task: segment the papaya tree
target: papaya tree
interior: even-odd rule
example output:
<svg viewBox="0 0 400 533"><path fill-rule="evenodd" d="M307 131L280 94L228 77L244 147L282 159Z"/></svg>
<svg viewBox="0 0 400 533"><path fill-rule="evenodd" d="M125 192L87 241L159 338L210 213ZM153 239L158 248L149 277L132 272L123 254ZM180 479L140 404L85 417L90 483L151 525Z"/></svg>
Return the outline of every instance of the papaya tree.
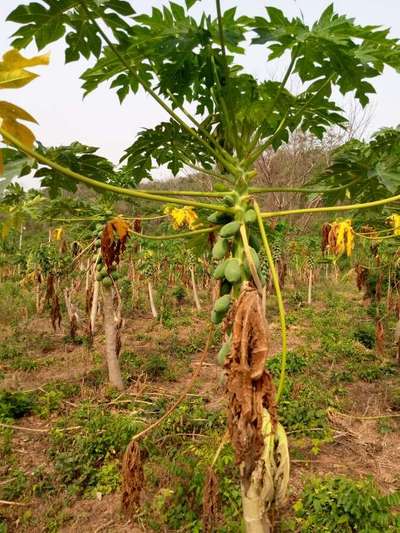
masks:
<svg viewBox="0 0 400 533"><path fill-rule="evenodd" d="M84 94L88 94L104 83L108 83L122 103L127 95L142 89L161 106L169 118L155 127L141 131L122 155L119 183L97 179L96 172L80 172L57 160L42 146L36 149L19 138L9 129L0 126L2 139L35 160L39 170L49 176L46 185L54 190L64 186L72 190L79 183L133 199L176 206L183 218L188 209L194 209L198 215L197 223L189 231L171 232L160 238L207 238L211 234L218 235L213 251L215 264L214 277L219 280L219 293L211 317L213 324L223 323L225 341L219 358L225 361L228 429L240 471L245 530L251 533L270 531L274 507L278 507L284 499L288 478L289 463L285 433L278 420L277 406L284 386L286 351L285 315L278 278L269 242L272 220L290 215L352 211L364 208L381 208L400 199L399 155L394 148L389 160L377 161L372 173L362 165L368 157L370 144L349 146L345 157L339 158L340 174L336 174L337 167L321 176L319 182L308 188L272 187L268 188L252 187L258 159L267 150L278 150L297 131L322 138L332 126L346 127L346 115L334 100L335 93L352 94L365 107L374 88L371 82L388 66L400 71L400 41L389 36L389 30L375 26L362 26L346 16L336 14L332 4L311 27L299 18L288 19L277 7L267 7L264 13L257 17L238 16L235 7L222 11L220 0L215 1L215 14L191 15L197 1L173 2L145 13L134 13L135 2L123 0L45 0L18 5L8 18L20 26L13 35L12 46L20 50L34 41L39 50L58 40L64 41L66 62L88 59L92 65L82 73ZM282 332L282 368L276 395L271 376L265 369L268 347L268 335L262 302L265 280L259 269L259 250L263 246L277 296ZM174 175L185 167L209 176L213 184L212 190L195 191L138 189L142 179L152 179L151 169L156 165L166 165ZM262 47L266 61L288 62L282 80L258 79L241 67L240 58L252 47ZM287 193L322 194L327 205L270 211L262 211L262 197L276 191ZM297 80L298 92L289 91L291 78ZM386 130L386 137L398 135L395 130ZM140 238L155 238L142 232Z"/></svg>

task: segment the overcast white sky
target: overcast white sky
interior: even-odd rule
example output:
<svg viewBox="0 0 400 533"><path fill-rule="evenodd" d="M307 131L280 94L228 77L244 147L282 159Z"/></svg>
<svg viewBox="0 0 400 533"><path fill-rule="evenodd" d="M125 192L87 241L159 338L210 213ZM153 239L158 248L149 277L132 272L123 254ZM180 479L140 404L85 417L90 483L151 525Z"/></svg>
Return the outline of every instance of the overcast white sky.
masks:
<svg viewBox="0 0 400 533"><path fill-rule="evenodd" d="M153 126L165 117L151 98L143 94L130 95L121 107L115 94L104 85L83 100L79 77L87 64L83 62L64 65L63 44L57 43L47 47L52 56L50 66L37 69L41 76L25 88L17 91L2 91L1 98L15 102L35 116L39 123L35 130L38 139L46 145L67 144L75 140L99 147L102 154L117 162L123 151L134 139L135 135L141 128ZM336 11L355 17L359 23L381 25L392 28L392 36L400 37L400 0L334 0ZM377 90L377 95L373 97L373 114L368 130L373 131L383 126L394 126L400 123L399 97L400 93L400 75L388 69L382 77L373 82ZM231 0L222 0L223 8L238 6L239 12L249 15L262 15L267 4L282 8L288 15L299 15L301 9L307 22L313 22L328 4L330 0ZM21 2L14 0L0 0L0 54L10 48L10 36L16 28L13 24L4 22L6 17ZM260 78L275 77L280 68L274 64L268 66L260 46L256 51L244 59L245 67ZM165 0L130 0L137 12L165 4ZM195 10L214 11L214 0L201 0ZM36 49L32 47L27 51L35 53Z"/></svg>

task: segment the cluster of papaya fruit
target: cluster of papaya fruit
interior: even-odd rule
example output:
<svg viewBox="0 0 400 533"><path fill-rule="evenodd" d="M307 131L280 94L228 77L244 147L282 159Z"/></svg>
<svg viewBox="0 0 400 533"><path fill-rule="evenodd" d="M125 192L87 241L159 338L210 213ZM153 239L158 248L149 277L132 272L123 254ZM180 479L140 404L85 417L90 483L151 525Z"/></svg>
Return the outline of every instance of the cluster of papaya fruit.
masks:
<svg viewBox="0 0 400 533"><path fill-rule="evenodd" d="M97 273L96 276L96 280L102 283L103 286L110 288L113 284L113 280L116 281L119 279L119 274L116 269L116 265L112 265L111 269L107 269L106 265L105 265L101 256L101 254L98 258L96 266ZM96 240L95 241L96 252L98 253L101 249L101 239L104 227L99 223L94 230L93 236Z"/></svg>
<svg viewBox="0 0 400 533"><path fill-rule="evenodd" d="M218 237L212 251L212 256L218 263L213 273L213 277L221 282L219 298L215 302L211 317L212 322L216 324L220 323L228 312L231 302L231 293L234 286L242 283L243 281L251 279L251 272L249 263L241 239L237 237L239 233L241 224L245 223L249 241L249 251L260 278L263 281L264 276L260 270L260 263L258 252L260 249L260 242L257 235L256 220L256 212L250 207L244 210L240 215L241 220L233 220L234 215L226 213L215 212L207 219L211 222L222 226L219 231ZM232 195L228 195L222 200L226 205L230 206L234 205L234 199Z"/></svg>

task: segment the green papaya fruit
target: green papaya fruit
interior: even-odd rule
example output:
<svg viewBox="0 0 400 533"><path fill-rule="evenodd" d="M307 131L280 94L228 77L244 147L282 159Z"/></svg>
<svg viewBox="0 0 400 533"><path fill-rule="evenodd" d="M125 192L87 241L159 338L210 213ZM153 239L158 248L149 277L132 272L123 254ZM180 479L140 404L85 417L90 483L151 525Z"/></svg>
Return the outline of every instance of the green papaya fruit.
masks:
<svg viewBox="0 0 400 533"><path fill-rule="evenodd" d="M104 287L109 288L113 285L112 281L110 277L105 277L104 279L103 277L102 283Z"/></svg>
<svg viewBox="0 0 400 533"><path fill-rule="evenodd" d="M223 315L218 313L217 313L213 310L211 314L211 319L212 323L216 325L220 323L223 319Z"/></svg>
<svg viewBox="0 0 400 533"><path fill-rule="evenodd" d="M108 275L108 271L106 267L104 266L103 266L100 272L103 276L107 276Z"/></svg>
<svg viewBox="0 0 400 533"><path fill-rule="evenodd" d="M257 217L256 213L254 209L250 209L246 211L244 217L245 222L250 224L256 222L257 218Z"/></svg>
<svg viewBox="0 0 400 533"><path fill-rule="evenodd" d="M102 270L103 266L99 261L96 266L96 270L99 272Z"/></svg>
<svg viewBox="0 0 400 533"><path fill-rule="evenodd" d="M221 261L216 267L213 273L213 277L216 279L222 279L224 276L225 265L226 261Z"/></svg>
<svg viewBox="0 0 400 533"><path fill-rule="evenodd" d="M98 272L96 275L96 280L100 282L101 280L102 282L103 277L104 277L101 272Z"/></svg>
<svg viewBox="0 0 400 533"><path fill-rule="evenodd" d="M96 238L95 244L96 248L100 248L101 246L101 240L99 237L97 240Z"/></svg>
<svg viewBox="0 0 400 533"><path fill-rule="evenodd" d="M222 296L216 300L214 305L214 309L216 313L226 314L229 308L231 302L231 298L229 294Z"/></svg>
<svg viewBox="0 0 400 533"><path fill-rule="evenodd" d="M231 195L227 195L223 197L222 202L223 202L225 206L229 207L233 207L235 204L235 198Z"/></svg>
<svg viewBox="0 0 400 533"><path fill-rule="evenodd" d="M227 192L229 190L227 186L221 183L215 183L213 187L214 191L219 192Z"/></svg>
<svg viewBox="0 0 400 533"><path fill-rule="evenodd" d="M222 225L227 223L232 220L232 216L226 213L222 212L218 212L214 211L207 219L210 223L215 224Z"/></svg>
<svg viewBox="0 0 400 533"><path fill-rule="evenodd" d="M258 236L253 232L251 232L249 236L249 242L250 246L256 250L258 252L260 251L261 247L261 242Z"/></svg>
<svg viewBox="0 0 400 533"><path fill-rule="evenodd" d="M241 278L241 265L240 261L236 258L232 258L227 260L224 268L224 275L227 280L231 283L237 283Z"/></svg>
<svg viewBox="0 0 400 533"><path fill-rule="evenodd" d="M233 221L224 225L220 230L219 235L224 238L228 238L233 236L239 231L240 227L240 223L237 221Z"/></svg>
<svg viewBox="0 0 400 533"><path fill-rule="evenodd" d="M224 258L228 250L229 246L228 241L224 239L220 238L218 238L212 250L212 257L219 260Z"/></svg>
<svg viewBox="0 0 400 533"><path fill-rule="evenodd" d="M249 247L250 253L251 256L255 265L257 272L258 270L260 265L260 261L257 252L251 247ZM246 272L247 277L251 278L251 272L249 264L245 252L243 252L243 263L245 274Z"/></svg>
<svg viewBox="0 0 400 533"><path fill-rule="evenodd" d="M225 279L221 284L220 289L220 296L223 296L231 293L232 287L231 283L229 282Z"/></svg>
<svg viewBox="0 0 400 533"><path fill-rule="evenodd" d="M229 354L230 354L231 348L231 341L230 339L224 343L221 348L217 356L217 362L219 366L223 367L226 359Z"/></svg>

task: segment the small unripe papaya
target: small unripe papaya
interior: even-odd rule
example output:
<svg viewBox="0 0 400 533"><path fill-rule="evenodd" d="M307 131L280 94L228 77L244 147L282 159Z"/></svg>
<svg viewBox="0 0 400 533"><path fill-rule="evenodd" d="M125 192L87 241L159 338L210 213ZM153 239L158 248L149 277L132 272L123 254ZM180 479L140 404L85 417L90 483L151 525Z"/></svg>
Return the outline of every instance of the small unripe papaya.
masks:
<svg viewBox="0 0 400 533"><path fill-rule="evenodd" d="M241 265L240 261L236 258L232 258L228 260L227 259L224 270L224 275L227 280L231 283L237 283L241 278Z"/></svg>
<svg viewBox="0 0 400 533"><path fill-rule="evenodd" d="M105 288L110 288L112 285L112 281L110 277L105 277L104 279L103 277L102 283Z"/></svg>
<svg viewBox="0 0 400 533"><path fill-rule="evenodd" d="M106 267L104 265L100 271L100 272L103 276L103 277L108 275L108 271Z"/></svg>
<svg viewBox="0 0 400 533"><path fill-rule="evenodd" d="M213 273L213 277L216 279L222 279L224 276L225 265L226 261L221 261L216 267Z"/></svg>
<svg viewBox="0 0 400 533"><path fill-rule="evenodd" d="M231 195L226 195L225 197L224 195L222 202L223 200L224 205L228 207L233 207L235 204L235 198Z"/></svg>
<svg viewBox="0 0 400 533"><path fill-rule="evenodd" d="M244 219L246 223L252 223L256 222L257 218L257 217L256 213L254 209L250 209L245 212Z"/></svg>
<svg viewBox="0 0 400 533"><path fill-rule="evenodd" d="M96 275L96 280L100 282L101 280L102 282L103 277L104 277L101 272L98 272Z"/></svg>
<svg viewBox="0 0 400 533"><path fill-rule="evenodd" d="M228 241L224 239L220 238L218 238L212 250L212 257L219 260L224 258L228 250L229 246Z"/></svg>
<svg viewBox="0 0 400 533"><path fill-rule="evenodd" d="M249 236L249 242L250 246L256 250L258 252L260 251L261 247L261 242L257 235L253 232L251 232Z"/></svg>
<svg viewBox="0 0 400 533"><path fill-rule="evenodd" d="M223 296L231 293L232 287L231 283L229 282L225 279L221 284L220 289L220 296Z"/></svg>
<svg viewBox="0 0 400 533"><path fill-rule="evenodd" d="M226 213L222 212L218 212L216 211L211 214L207 219L210 223L220 225L225 224L232 220L232 216Z"/></svg>
<svg viewBox="0 0 400 533"><path fill-rule="evenodd" d="M229 294L222 296L215 301L214 308L215 312L218 313L225 314L228 310L231 302L231 298Z"/></svg>
<svg viewBox="0 0 400 533"><path fill-rule="evenodd" d="M219 366L223 367L227 356L230 354L231 348L231 341L230 339L224 343L221 348L217 356L217 362Z"/></svg>
<svg viewBox="0 0 400 533"><path fill-rule="evenodd" d="M213 310L211 314L211 319L212 323L216 325L220 323L223 319L223 315L219 313L217 313Z"/></svg>
<svg viewBox="0 0 400 533"><path fill-rule="evenodd" d="M224 238L228 238L233 236L239 231L240 227L240 223L237 221L233 221L224 225L221 229L219 233L220 236Z"/></svg>
<svg viewBox="0 0 400 533"><path fill-rule="evenodd" d="M99 237L97 240L96 238L95 244L96 248L100 248L101 246L101 240Z"/></svg>

